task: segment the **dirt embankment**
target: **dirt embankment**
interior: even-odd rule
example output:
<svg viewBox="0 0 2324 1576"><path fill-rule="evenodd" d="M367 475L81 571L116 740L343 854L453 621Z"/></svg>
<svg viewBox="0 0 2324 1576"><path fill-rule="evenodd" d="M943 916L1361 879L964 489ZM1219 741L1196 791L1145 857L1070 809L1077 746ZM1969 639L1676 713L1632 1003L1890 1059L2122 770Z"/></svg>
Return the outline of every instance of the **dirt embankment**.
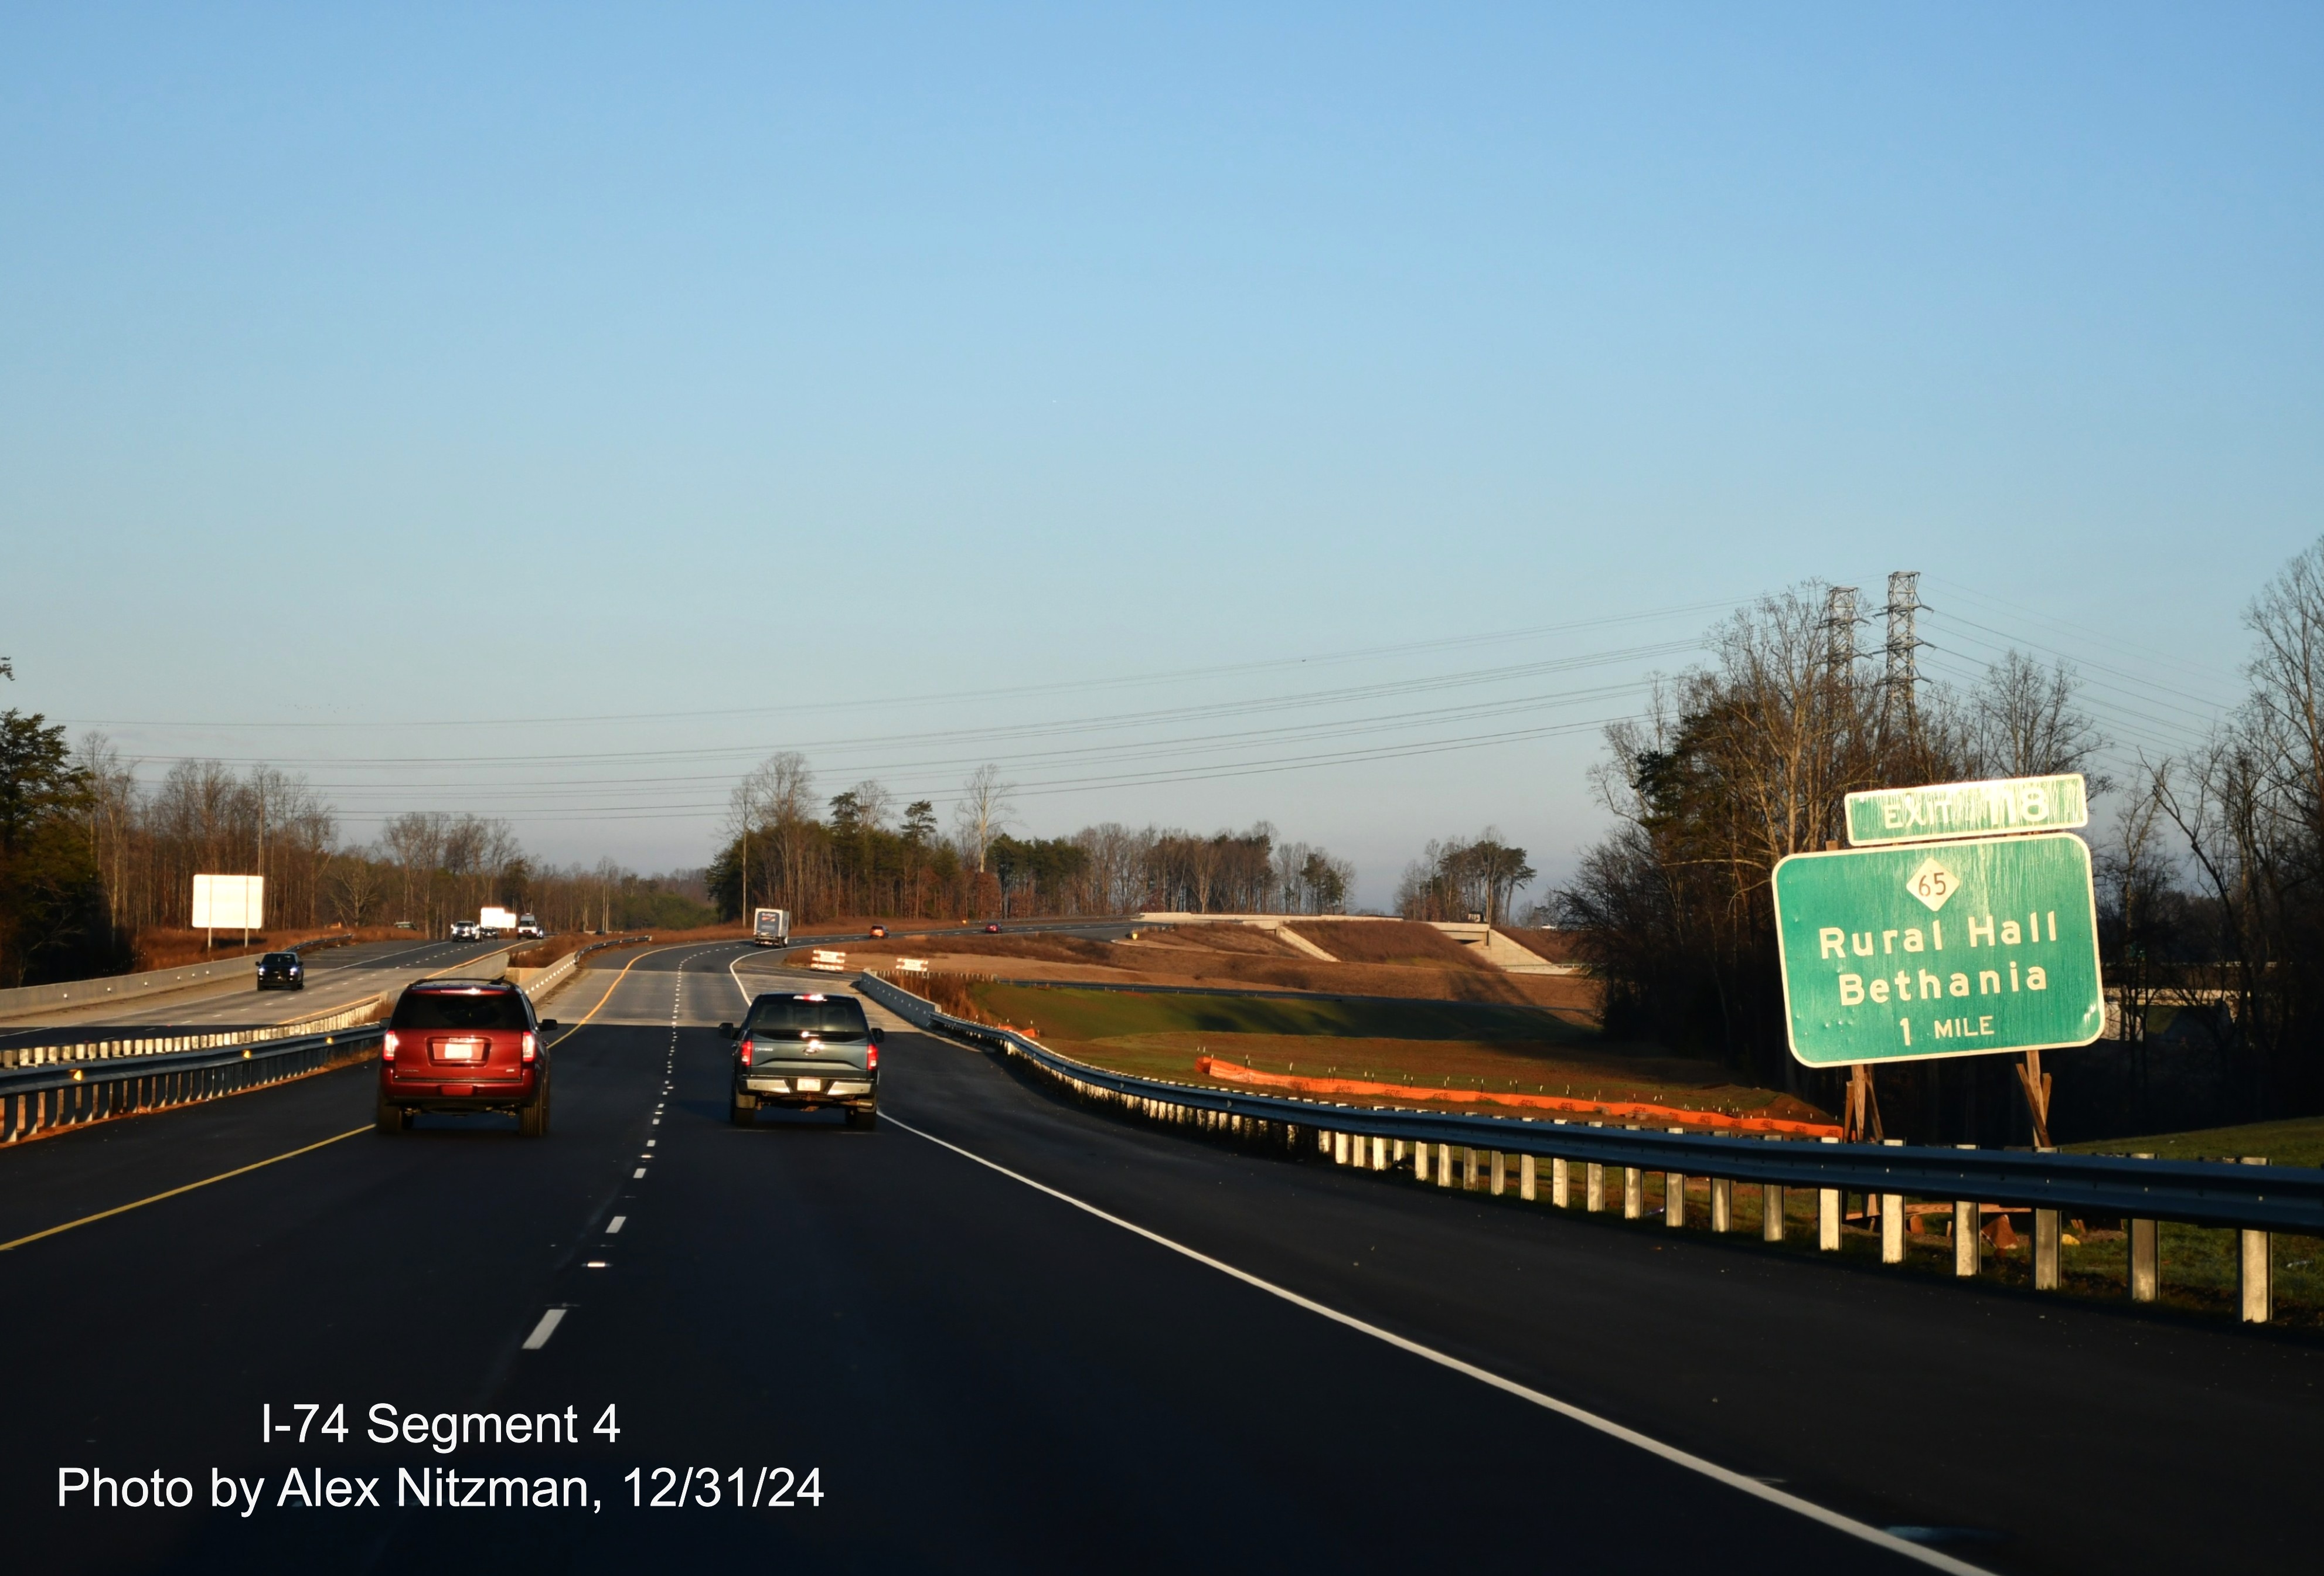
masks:
<svg viewBox="0 0 2324 1576"><path fill-rule="evenodd" d="M1400 919L1355 922L1313 921L1292 924L1290 929L1344 963L1450 968L1498 973L1474 952L1431 926Z"/></svg>
<svg viewBox="0 0 2324 1576"><path fill-rule="evenodd" d="M1581 976L1512 975L1498 971L1430 927L1383 922L1340 926L1343 932L1398 931L1370 945L1384 959L1421 957L1424 961L1323 962L1308 957L1253 926L1206 926L1141 931L1136 940L1103 942L1052 934L936 934L848 943L844 949L851 965L887 969L899 956L925 960L932 972L1064 982L1198 986L1522 1005L1547 1009L1580 1026L1595 1027L1603 997L1599 983Z"/></svg>
<svg viewBox="0 0 2324 1576"><path fill-rule="evenodd" d="M241 945L239 929L232 932L233 945L221 944L205 950L203 932L198 929L154 928L139 932L134 945L134 962L131 972L149 972L275 951L360 943L426 940L416 931L380 926L354 928L328 926L302 927L272 926L263 935L254 932L249 945Z"/></svg>
<svg viewBox="0 0 2324 1576"><path fill-rule="evenodd" d="M1584 961L1580 953L1580 937L1576 932L1549 928L1498 926L1494 927L1500 935L1533 953L1546 962L1575 968L1583 967Z"/></svg>

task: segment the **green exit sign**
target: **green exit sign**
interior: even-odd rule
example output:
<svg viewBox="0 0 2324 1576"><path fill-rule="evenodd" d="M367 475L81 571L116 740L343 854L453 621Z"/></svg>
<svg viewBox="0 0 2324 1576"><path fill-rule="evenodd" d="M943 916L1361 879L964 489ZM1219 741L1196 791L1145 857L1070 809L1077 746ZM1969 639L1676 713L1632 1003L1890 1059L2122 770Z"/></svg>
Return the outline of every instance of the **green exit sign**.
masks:
<svg viewBox="0 0 2324 1576"><path fill-rule="evenodd" d="M2088 847L2077 835L2060 833L1794 855L1778 863L1774 873L1774 897L1791 1047L1801 1063L1822 1066L2087 1045L2099 1037L2105 1021L2091 865Z"/></svg>
<svg viewBox="0 0 2324 1576"><path fill-rule="evenodd" d="M1857 847L2006 833L2061 830L2088 825L2088 788L2081 774L2061 775L1856 792L1845 796L1848 842Z"/></svg>

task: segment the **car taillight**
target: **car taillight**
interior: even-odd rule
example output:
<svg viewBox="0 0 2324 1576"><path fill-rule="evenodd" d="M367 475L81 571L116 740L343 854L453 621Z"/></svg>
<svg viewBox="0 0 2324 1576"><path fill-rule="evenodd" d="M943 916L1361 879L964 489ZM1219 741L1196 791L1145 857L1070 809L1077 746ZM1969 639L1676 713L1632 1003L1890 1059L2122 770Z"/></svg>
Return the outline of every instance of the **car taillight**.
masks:
<svg viewBox="0 0 2324 1576"><path fill-rule="evenodd" d="M739 1054L741 1064L745 1066L751 1065L752 1062L753 1041L747 1037L739 1042Z"/></svg>
<svg viewBox="0 0 2324 1576"><path fill-rule="evenodd" d="M399 1044L398 1036L392 1030L384 1034L382 1055L383 1062L392 1063L395 1058Z"/></svg>
<svg viewBox="0 0 2324 1576"><path fill-rule="evenodd" d="M876 1069L879 1062L879 1052L876 1046L867 1047L866 1070Z"/></svg>
<svg viewBox="0 0 2324 1576"><path fill-rule="evenodd" d="M536 1035L530 1030L523 1034L521 1041L521 1060L526 1063L533 1063L537 1057L538 1046Z"/></svg>

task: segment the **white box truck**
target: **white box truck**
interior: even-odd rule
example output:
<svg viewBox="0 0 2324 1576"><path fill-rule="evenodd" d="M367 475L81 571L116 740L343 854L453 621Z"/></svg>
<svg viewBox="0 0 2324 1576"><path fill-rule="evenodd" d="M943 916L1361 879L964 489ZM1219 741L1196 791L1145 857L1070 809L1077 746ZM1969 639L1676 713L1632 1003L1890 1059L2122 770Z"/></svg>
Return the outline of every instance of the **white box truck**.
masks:
<svg viewBox="0 0 2324 1576"><path fill-rule="evenodd" d="M790 936L790 924L788 911L775 908L760 908L755 910L752 939L759 946L788 946Z"/></svg>
<svg viewBox="0 0 2324 1576"><path fill-rule="evenodd" d="M480 911L478 928L480 936L488 939L494 939L512 934L517 926L517 916L514 911L496 907L484 907Z"/></svg>

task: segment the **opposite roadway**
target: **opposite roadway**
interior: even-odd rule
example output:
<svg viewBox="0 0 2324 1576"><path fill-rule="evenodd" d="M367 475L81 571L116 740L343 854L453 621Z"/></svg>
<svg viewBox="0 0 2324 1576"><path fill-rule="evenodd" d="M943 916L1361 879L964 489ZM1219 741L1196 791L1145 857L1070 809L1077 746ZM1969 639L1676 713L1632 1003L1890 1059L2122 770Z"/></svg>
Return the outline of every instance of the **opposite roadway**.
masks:
<svg viewBox="0 0 2324 1576"><path fill-rule="evenodd" d="M738 1562L836 1569L1787 1570L2313 1570L2320 1351L2306 1340L1837 1265L1220 1147L1089 1111L1020 1079L992 1055L888 1025L880 1130L849 1131L826 1113L726 1121L727 1020L747 992L798 981L743 945L653 948L586 972L544 1009L577 1028L556 1046L554 1131L528 1142L506 1118L430 1119L399 1137L371 1132L372 1065L20 1146L0 1158L1 1323L13 1352L0 1430L7 1546L23 1570L658 1570ZM429 1445L435 1415L568 1411L578 1442ZM190 1488L189 1508L131 1507L59 1492L90 1470ZM534 1488L563 1507L419 1507L452 1473L451 1496ZM291 1471L308 1492L382 1501L311 1507L285 1490ZM375 1418L411 1415L410 1441L371 1442ZM51 1228L222 1175L225 1178L53 1233Z"/></svg>
<svg viewBox="0 0 2324 1576"><path fill-rule="evenodd" d="M417 940L360 944L305 953L305 985L303 990L260 991L255 987L255 956L235 961L244 966L228 981L164 992L131 1006L100 1001L80 1008L42 1008L0 1022L0 1046L54 1043L74 1037L61 1028L163 1026L198 1032L318 1018L374 995L396 991L420 975L455 969L463 962L507 951L509 944Z"/></svg>

